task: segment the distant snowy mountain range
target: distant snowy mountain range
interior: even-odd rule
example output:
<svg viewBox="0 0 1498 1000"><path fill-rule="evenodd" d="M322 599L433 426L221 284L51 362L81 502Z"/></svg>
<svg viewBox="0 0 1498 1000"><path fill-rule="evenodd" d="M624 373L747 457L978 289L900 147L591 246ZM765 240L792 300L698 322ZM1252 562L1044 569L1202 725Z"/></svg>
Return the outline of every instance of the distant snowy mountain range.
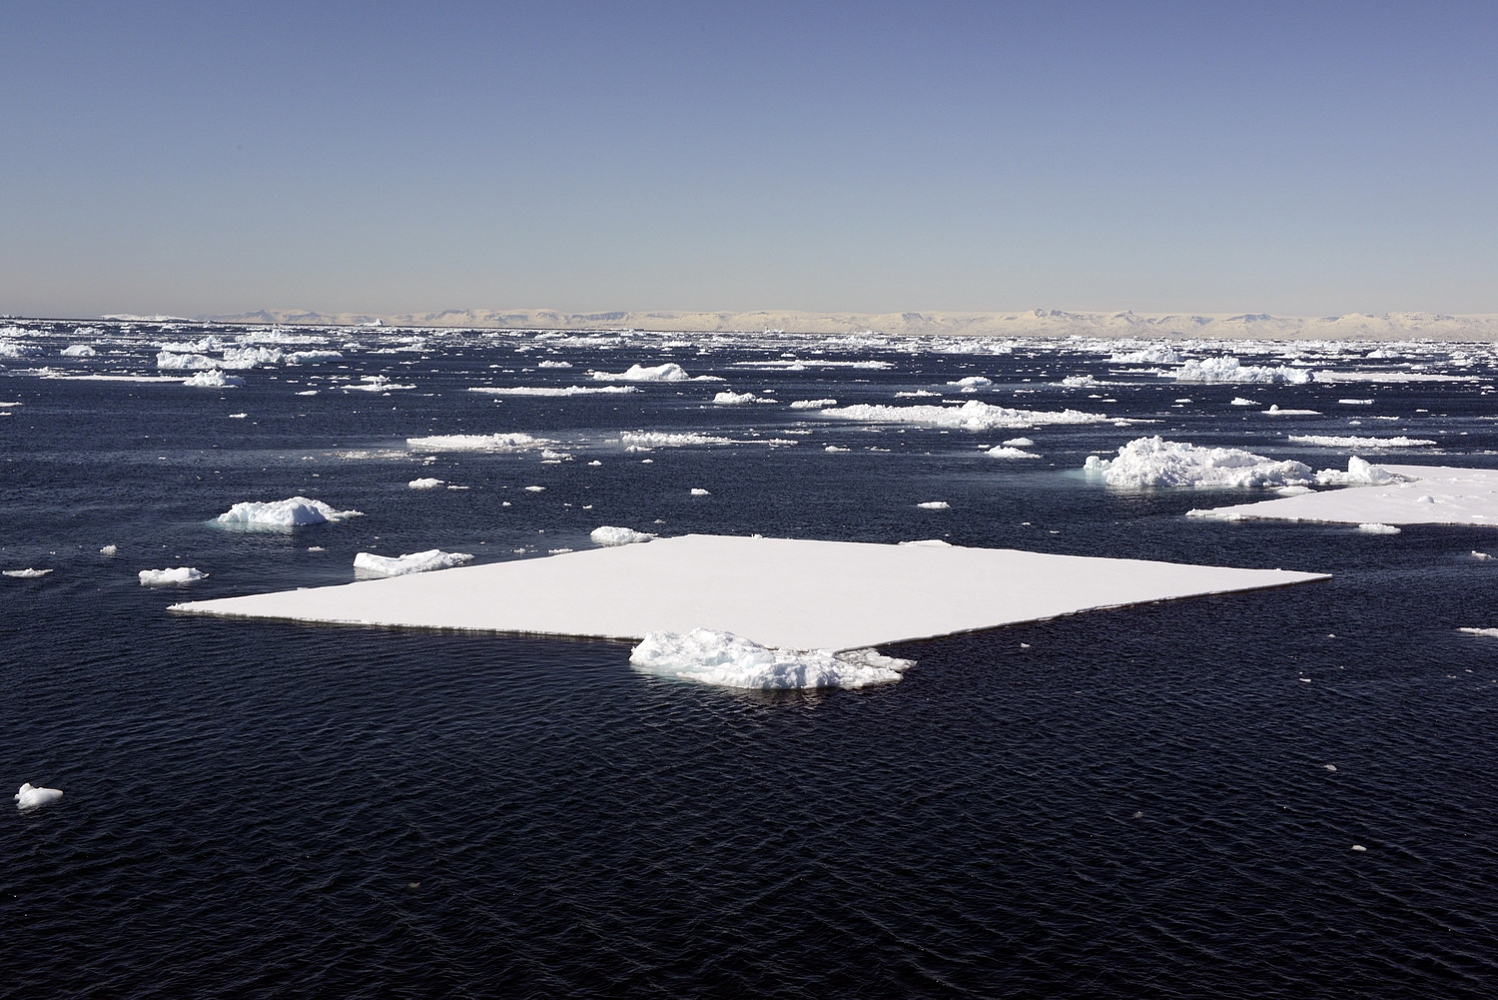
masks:
<svg viewBox="0 0 1498 1000"><path fill-rule="evenodd" d="M772 331L824 334L873 332L896 336L965 336L1158 338L1163 336L1236 339L1274 339L1498 341L1498 315L1447 315L1419 312L1308 317L1290 317L1265 314L1099 313L1036 309L1022 312L911 312L878 314L777 311L724 312L630 311L571 313L554 310L449 310L431 313L384 315L273 309L230 315L198 316L193 320L238 324L259 324L589 330L636 329L706 333ZM183 317L114 315L104 319L147 321L184 321Z"/></svg>

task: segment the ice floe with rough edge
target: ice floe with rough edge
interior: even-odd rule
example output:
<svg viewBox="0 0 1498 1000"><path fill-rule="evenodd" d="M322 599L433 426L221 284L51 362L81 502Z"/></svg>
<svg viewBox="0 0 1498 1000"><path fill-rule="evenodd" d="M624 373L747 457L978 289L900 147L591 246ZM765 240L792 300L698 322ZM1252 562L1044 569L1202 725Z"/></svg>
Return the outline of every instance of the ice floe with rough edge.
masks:
<svg viewBox="0 0 1498 1000"><path fill-rule="evenodd" d="M1159 436L1136 439L1120 447L1115 458L1107 459L1094 455L1088 457L1083 468L1087 475L1100 478L1109 486L1142 488L1152 487L1235 488L1304 485L1314 481L1313 469L1303 463L1291 460L1278 461L1235 448L1211 448L1164 440Z"/></svg>
<svg viewBox="0 0 1498 1000"><path fill-rule="evenodd" d="M513 452L545 448L558 443L553 440L537 437L524 433L515 432L484 435L463 434L426 436L407 439L407 448L417 451Z"/></svg>
<svg viewBox="0 0 1498 1000"><path fill-rule="evenodd" d="M960 406L917 405L895 406L876 404L859 404L818 410L820 416L838 419L877 423L912 423L944 428L975 430L1022 428L1054 424L1084 424L1110 422L1111 417L1069 409L1061 411L1032 411L1011 408L970 400Z"/></svg>
<svg viewBox="0 0 1498 1000"><path fill-rule="evenodd" d="M139 583L143 586L186 585L206 578L210 575L192 567L174 567L176 568L140 570L138 574Z"/></svg>
<svg viewBox="0 0 1498 1000"><path fill-rule="evenodd" d="M27 782L22 784L14 797L19 810L28 811L59 800L64 797L64 792L59 789L34 786Z"/></svg>
<svg viewBox="0 0 1498 1000"><path fill-rule="evenodd" d="M467 553L444 552L440 548L392 557L382 556L366 552L358 552L354 558L353 565L357 573L385 577L392 577L451 568L472 561L475 556Z"/></svg>
<svg viewBox="0 0 1498 1000"><path fill-rule="evenodd" d="M655 534L647 533L624 527L614 526L601 526L590 532L590 539L596 544L604 546L615 546L648 542L656 538Z"/></svg>
<svg viewBox="0 0 1498 1000"><path fill-rule="evenodd" d="M269 502L248 501L234 504L230 510L220 515L211 522L221 526L251 530L288 531L298 527L341 521L357 516L362 516L362 512L355 510L338 510L322 501L298 496L284 500Z"/></svg>
<svg viewBox="0 0 1498 1000"><path fill-rule="evenodd" d="M1265 519L1352 524L1383 524L1392 526L1430 524L1498 527L1498 470L1451 467L1407 465L1375 466L1355 457L1349 463L1349 473L1338 473L1335 480L1324 472L1318 478L1323 484L1348 485L1354 488L1314 492L1253 503L1190 511L1187 516L1230 521Z"/></svg>
<svg viewBox="0 0 1498 1000"><path fill-rule="evenodd" d="M896 682L915 661L885 656L870 648L842 652L767 647L732 633L698 628L686 633L651 632L630 652L630 666L641 672L703 684L754 690L791 690L837 688L851 689Z"/></svg>

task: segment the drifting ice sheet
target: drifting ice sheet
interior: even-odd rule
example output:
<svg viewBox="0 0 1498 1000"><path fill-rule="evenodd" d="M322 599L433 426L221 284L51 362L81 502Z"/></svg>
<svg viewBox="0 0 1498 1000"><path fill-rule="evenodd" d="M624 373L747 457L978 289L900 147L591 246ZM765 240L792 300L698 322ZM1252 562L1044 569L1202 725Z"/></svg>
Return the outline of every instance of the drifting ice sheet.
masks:
<svg viewBox="0 0 1498 1000"><path fill-rule="evenodd" d="M1455 524L1498 527L1498 470L1409 465L1372 465L1362 462L1358 475L1365 480L1397 476L1402 480L1306 494L1255 503L1188 512L1188 516L1225 520L1270 519L1358 524L1375 523L1386 525L1435 524Z"/></svg>
<svg viewBox="0 0 1498 1000"><path fill-rule="evenodd" d="M1225 568L951 546L899 545L698 535L656 541L353 584L178 604L173 611L335 623L390 625L633 639L655 632L688 633L697 628L730 632L764 645L804 650L848 650L1046 618L1096 608L1284 585L1325 578L1318 574Z"/></svg>

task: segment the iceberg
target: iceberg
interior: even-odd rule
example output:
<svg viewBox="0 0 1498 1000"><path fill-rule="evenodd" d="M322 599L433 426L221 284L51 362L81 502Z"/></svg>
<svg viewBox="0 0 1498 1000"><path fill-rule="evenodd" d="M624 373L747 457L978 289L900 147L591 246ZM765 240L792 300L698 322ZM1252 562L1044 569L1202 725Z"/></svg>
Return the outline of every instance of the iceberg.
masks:
<svg viewBox="0 0 1498 1000"><path fill-rule="evenodd" d="M686 633L650 632L630 653L630 664L637 671L705 684L752 690L790 690L832 688L855 688L897 682L914 661L885 656L869 648L838 653L826 649L806 650L767 647L732 633L699 628Z"/></svg>
<svg viewBox="0 0 1498 1000"><path fill-rule="evenodd" d="M358 552L352 564L358 573L388 577L392 577L451 568L474 560L473 554L444 552L439 548L395 557L385 557L366 552Z"/></svg>
<svg viewBox="0 0 1498 1000"><path fill-rule="evenodd" d="M230 510L220 515L211 522L222 526L250 530L288 531L298 527L345 520L357 516L362 516L362 512L355 510L340 511L321 501L299 496L273 502L243 502L234 504Z"/></svg>
<svg viewBox="0 0 1498 1000"><path fill-rule="evenodd" d="M64 796L63 790L32 786L28 781L20 786L18 793L14 796L18 809L28 811L59 800Z"/></svg>
<svg viewBox="0 0 1498 1000"><path fill-rule="evenodd" d="M192 567L178 567L156 570L152 569L142 570L138 573L139 582L143 586L181 585L192 583L206 578L210 575Z"/></svg>
<svg viewBox="0 0 1498 1000"><path fill-rule="evenodd" d="M838 419L882 423L912 423L936 427L971 430L1016 429L1055 424L1084 424L1110 422L1108 416L1068 409L1061 411L1032 411L1016 409L970 400L960 406L923 405L895 406L876 404L858 404L819 410L819 415Z"/></svg>
<svg viewBox="0 0 1498 1000"><path fill-rule="evenodd" d="M1108 486L1141 488L1150 487L1236 488L1303 485L1315 481L1312 469L1299 461L1277 461L1239 449L1199 447L1188 443L1166 441L1155 436L1137 439L1119 448L1117 457L1111 460L1089 455L1084 466L1085 474L1101 478Z"/></svg>
<svg viewBox="0 0 1498 1000"><path fill-rule="evenodd" d="M623 527L611 526L601 526L590 532L590 539L596 544L604 546L615 546L638 543L648 542L656 538L656 535Z"/></svg>

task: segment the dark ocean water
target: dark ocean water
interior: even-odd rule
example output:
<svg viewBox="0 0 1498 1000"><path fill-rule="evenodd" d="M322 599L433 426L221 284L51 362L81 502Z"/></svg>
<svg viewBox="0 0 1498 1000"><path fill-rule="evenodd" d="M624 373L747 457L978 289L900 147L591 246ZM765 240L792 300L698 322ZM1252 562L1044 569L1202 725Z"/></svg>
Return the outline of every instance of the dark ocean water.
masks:
<svg viewBox="0 0 1498 1000"><path fill-rule="evenodd" d="M155 343L203 333L94 325L11 337L44 353L0 362L0 468L0 568L52 568L40 579L0 578L0 780L64 788L63 801L29 813L0 808L0 996L371 996L1490 996L1498 994L1498 641L1456 631L1498 624L1498 558L1498 537L1483 529L1416 527L1375 537L1338 525L1188 521L1185 510L1245 499L1241 492L1109 490L1076 474L1084 459L1146 434L1341 467L1349 452L1288 444L1287 433L1417 435L1440 445L1378 454L1386 461L1497 467L1492 358L1425 347L1417 370L1477 375L1475 382L1188 386L1109 362L1093 345L1019 345L1003 354L786 338L715 340L708 350L665 338L442 334L392 354L398 333L365 333L340 363L247 369L242 388L43 378L35 371L154 374ZM177 601L349 581L355 551L464 550L487 562L582 546L601 523L674 534L698 531L880 541L943 536L953 543L1330 572L1324 584L1099 612L887 649L919 661L899 684L858 691L751 693L676 683L630 670L626 643L182 618L164 612ZM917 389L1044 411L1072 407L1139 421L976 433L833 422L786 406L790 399L930 403L893 394ZM234 503L302 494L366 516L289 535L230 533L204 524ZM489 398L470 385L590 385L586 372L670 361L728 381L651 385L622 396ZM407 436L505 431L546 435L575 458L545 465L538 454L409 453ZM629 451L612 439L623 430L684 431L799 442ZM192 588L141 588L136 571L187 564L212 574ZM999 462L979 450L1023 434L1044 460ZM1410 369L1324 348L1313 368ZM711 407L723 388L773 391L779 405ZM787 354L889 367L753 368ZM344 392L334 379L381 374L414 390ZM1229 402L1240 395L1322 415L1272 418ZM945 383L976 373L997 385L969 398ZM408 490L416 476L436 476L470 490ZM97 358L58 359L60 346L95 342ZM1107 384L1061 388L1061 377L1086 373Z"/></svg>

